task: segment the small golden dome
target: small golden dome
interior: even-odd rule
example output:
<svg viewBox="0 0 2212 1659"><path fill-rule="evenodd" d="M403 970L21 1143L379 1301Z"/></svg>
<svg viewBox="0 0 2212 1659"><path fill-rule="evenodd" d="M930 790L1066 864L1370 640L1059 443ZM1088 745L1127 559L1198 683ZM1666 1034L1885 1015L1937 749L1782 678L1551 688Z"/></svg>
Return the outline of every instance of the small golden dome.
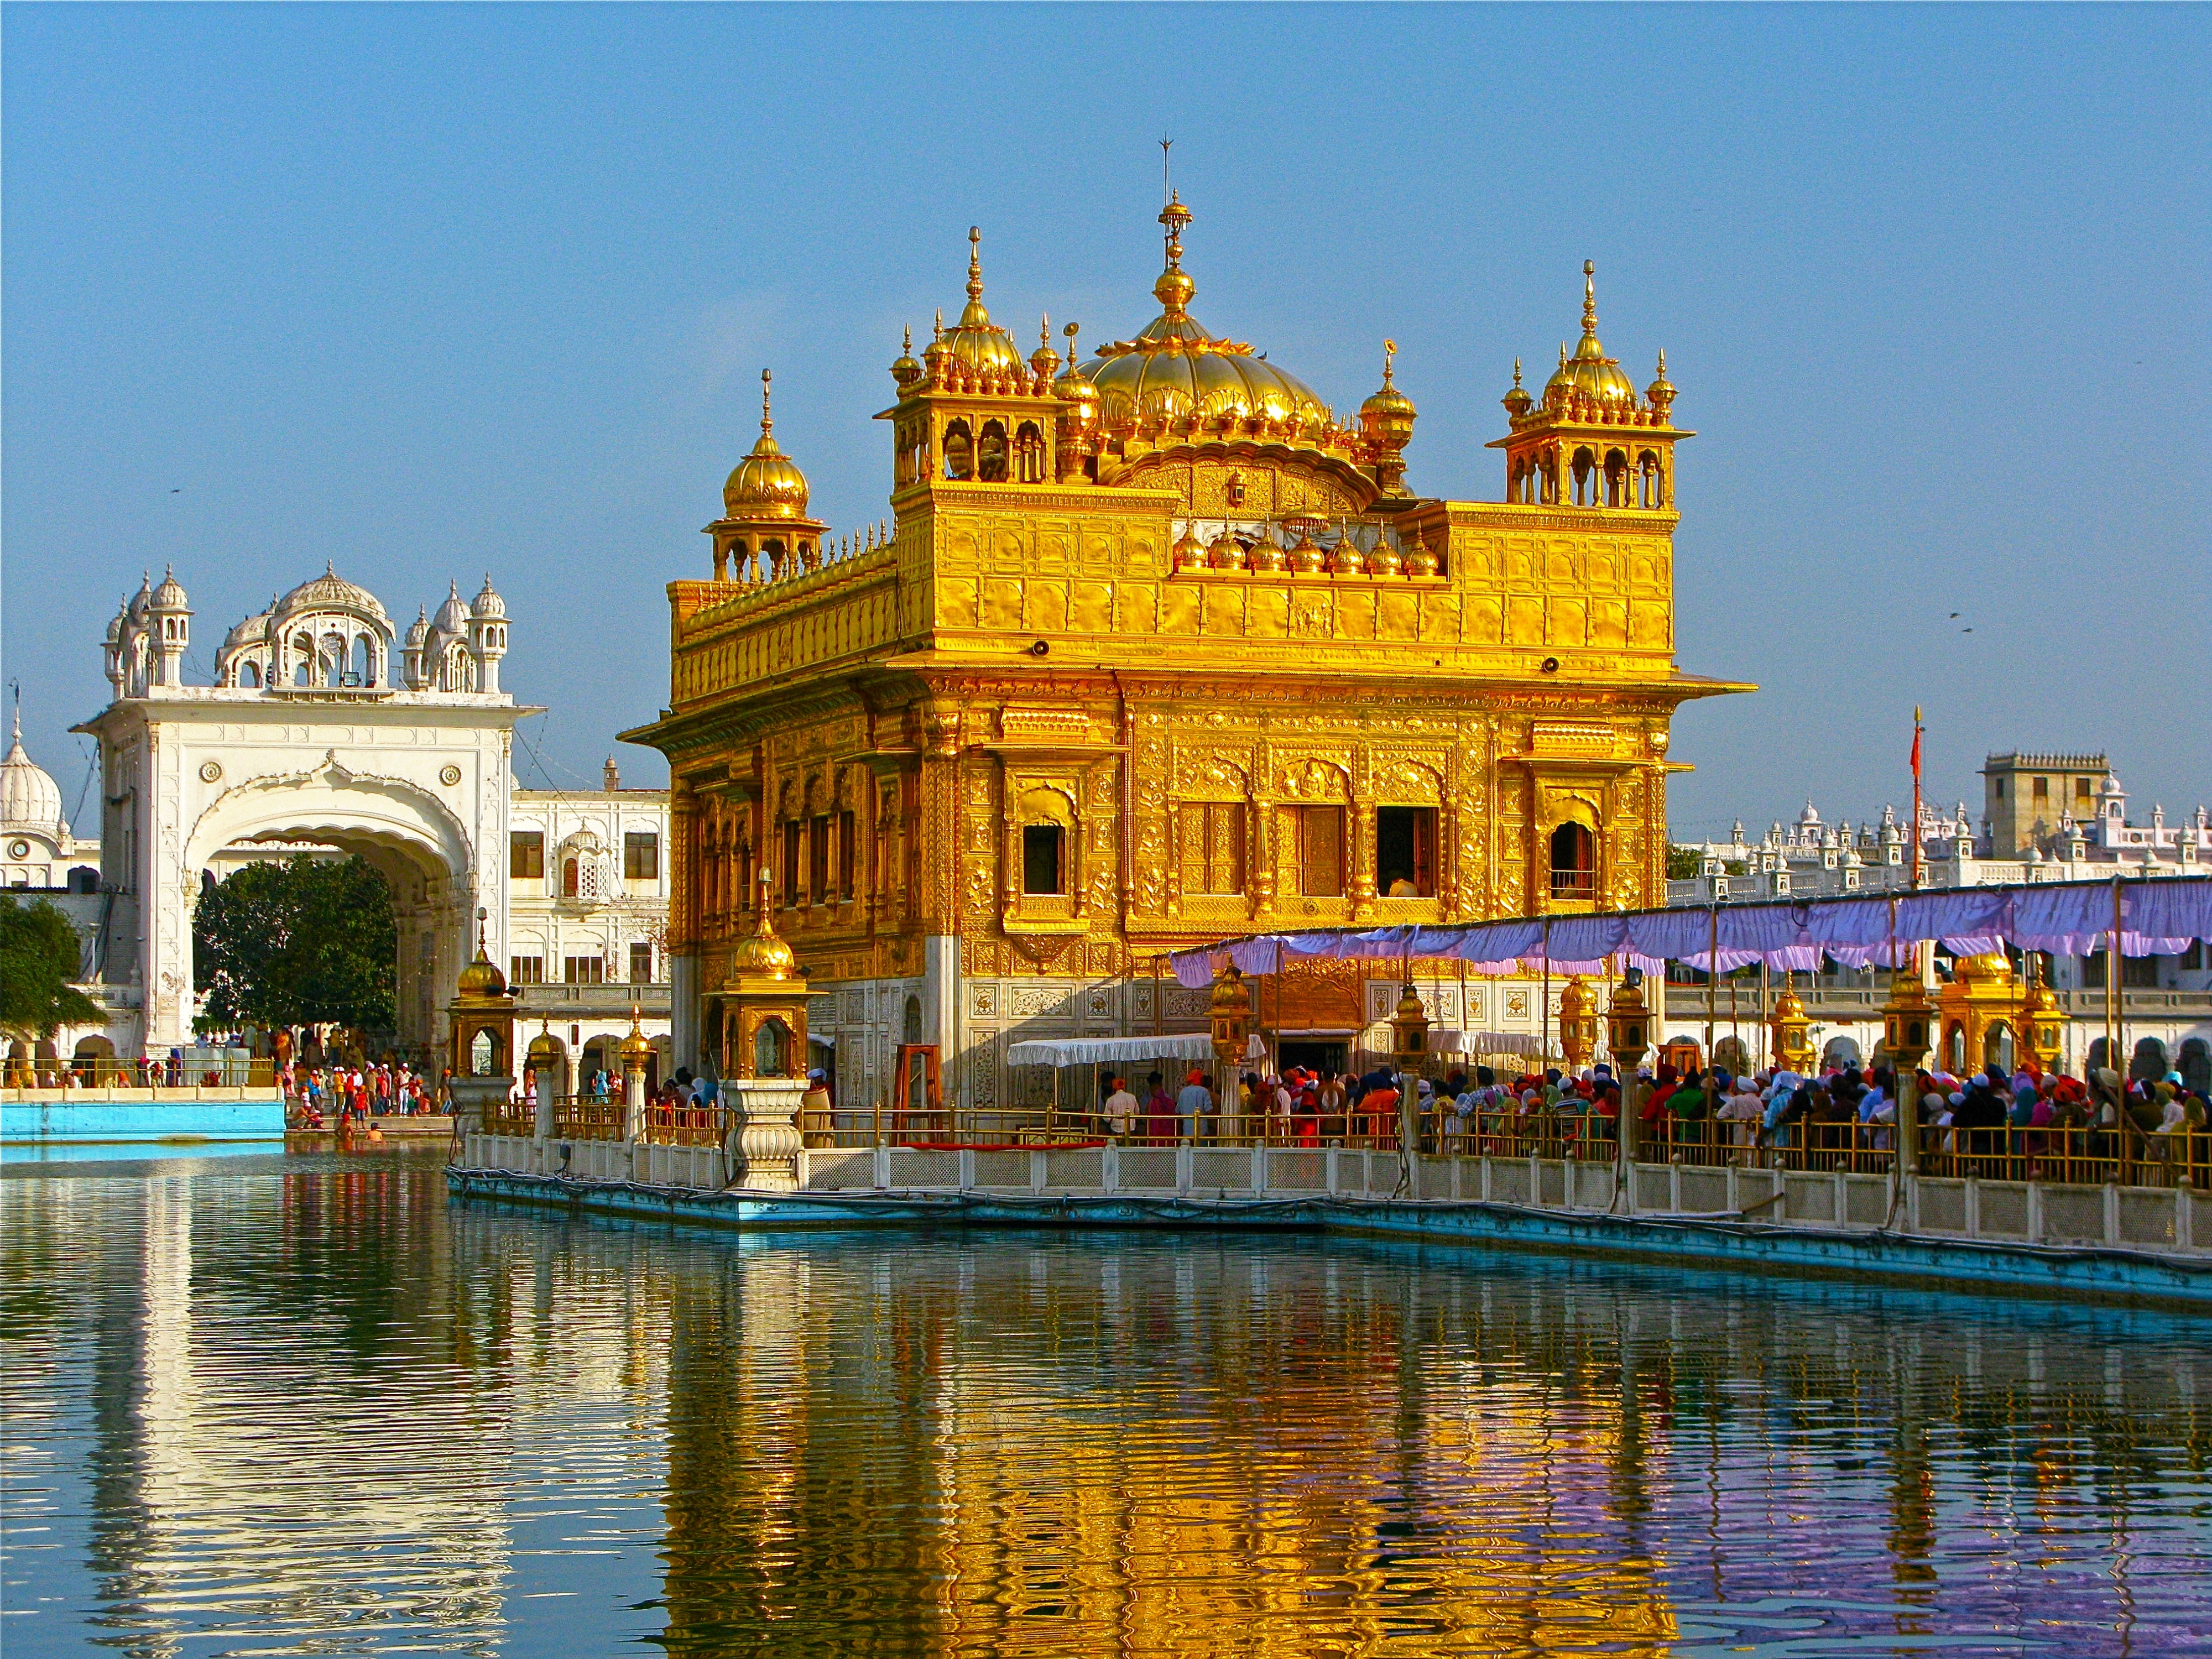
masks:
<svg viewBox="0 0 2212 1659"><path fill-rule="evenodd" d="M1173 565L1176 569L1196 568L1205 563L1206 546L1195 535L1193 528L1188 526L1172 549Z"/></svg>
<svg viewBox="0 0 2212 1659"><path fill-rule="evenodd" d="M1562 1018L1586 1016L1593 1013L1595 1006L1595 992L1585 979L1578 975L1570 977L1562 992L1559 1012Z"/></svg>
<svg viewBox="0 0 2212 1659"><path fill-rule="evenodd" d="M1501 400L1513 419L1517 420L1525 415L1534 401L1523 387L1521 360L1516 357L1514 362L1512 386Z"/></svg>
<svg viewBox="0 0 2212 1659"><path fill-rule="evenodd" d="M630 1069L633 1064L641 1068L650 1060L653 1044L642 1035L638 1011L634 1009L631 1032L619 1043L617 1051L624 1064L624 1069Z"/></svg>
<svg viewBox="0 0 2212 1659"><path fill-rule="evenodd" d="M1327 569L1328 556L1325 550L1313 541L1309 527L1302 531L1299 540L1289 550L1290 567L1297 573L1309 574L1320 574Z"/></svg>
<svg viewBox="0 0 2212 1659"><path fill-rule="evenodd" d="M1225 530L1208 544L1206 550L1207 562L1212 568L1218 569L1233 569L1241 568L1243 564L1245 550L1237 538Z"/></svg>
<svg viewBox="0 0 2212 1659"><path fill-rule="evenodd" d="M1289 555L1284 548L1271 538L1263 535L1249 550L1248 559L1249 568L1256 572L1277 573L1285 570L1289 563Z"/></svg>
<svg viewBox="0 0 2212 1659"><path fill-rule="evenodd" d="M502 974L489 959L481 939L478 950L474 958L463 970L459 977L458 989L462 997L479 1000L500 997L507 994L507 986Z"/></svg>
<svg viewBox="0 0 2212 1659"><path fill-rule="evenodd" d="M526 1055L526 1062L533 1070L544 1070L559 1063L563 1056L559 1041L552 1037L542 1021L540 1034L531 1041Z"/></svg>
<svg viewBox="0 0 2212 1659"><path fill-rule="evenodd" d="M730 977L744 975L781 980L792 977L796 970L796 957L789 945L775 933L767 898L774 878L769 871L763 868L759 875L758 918L755 933L738 945L731 956Z"/></svg>
<svg viewBox="0 0 2212 1659"><path fill-rule="evenodd" d="M2001 951L1972 956L1960 959L1954 970L1954 977L1959 982L1971 986L1998 988L2008 986L2014 981L2010 960Z"/></svg>
<svg viewBox="0 0 2212 1659"><path fill-rule="evenodd" d="M1805 1010L1802 999L1795 990L1786 986L1776 996L1772 1007L1772 1019L1778 1022L1800 1020L1805 1018Z"/></svg>
<svg viewBox="0 0 2212 1659"><path fill-rule="evenodd" d="M1657 355L1656 377L1645 392L1651 407L1663 415L1668 408L1677 392L1667 377L1665 354L1662 349Z"/></svg>
<svg viewBox="0 0 2212 1659"><path fill-rule="evenodd" d="M1638 395L1631 380L1614 360L1606 356L1596 333L1596 313L1594 289L1594 262L1585 261L1586 285L1583 335L1571 356L1562 343L1560 366L1547 386L1546 404L1579 398L1607 406L1635 407Z"/></svg>
<svg viewBox="0 0 2212 1659"><path fill-rule="evenodd" d="M982 301L983 284L980 264L980 228L970 227L971 257L967 289L968 301L957 327L942 336L942 343L951 357L979 375L1008 375L1026 378L1028 368L1008 332L993 323Z"/></svg>
<svg viewBox="0 0 2212 1659"><path fill-rule="evenodd" d="M1048 313L1041 317L1040 343L1036 350L1030 355L1030 362L1031 369L1039 379L1049 382L1058 368L1060 359L1051 347Z"/></svg>
<svg viewBox="0 0 2212 1659"><path fill-rule="evenodd" d="M805 517L808 499L808 484L802 472L780 449L773 437L769 398L771 372L763 370L763 412L760 437L752 451L727 477L724 495L726 518L792 520Z"/></svg>
<svg viewBox="0 0 2212 1659"><path fill-rule="evenodd" d="M1250 1008L1249 994L1240 971L1232 963L1223 969L1212 988L1210 1000L1210 1013L1215 1016L1231 1016L1247 1013Z"/></svg>
<svg viewBox="0 0 2212 1659"><path fill-rule="evenodd" d="M921 379L924 371L921 363L913 356L911 349L911 331L909 328L903 332L902 353L890 368L896 383L902 392Z"/></svg>
<svg viewBox="0 0 2212 1659"><path fill-rule="evenodd" d="M1409 398L1395 386L1393 369L1395 348L1395 342L1385 339L1385 369L1382 386L1360 405L1361 423L1370 441L1382 442L1392 447L1402 447L1411 438L1418 412Z"/></svg>
<svg viewBox="0 0 2212 1659"><path fill-rule="evenodd" d="M1064 368L1052 384L1052 391L1056 397L1078 404L1077 419L1085 422L1095 417L1098 391L1079 363L1076 342L1080 325L1071 321L1064 328L1068 347Z"/></svg>

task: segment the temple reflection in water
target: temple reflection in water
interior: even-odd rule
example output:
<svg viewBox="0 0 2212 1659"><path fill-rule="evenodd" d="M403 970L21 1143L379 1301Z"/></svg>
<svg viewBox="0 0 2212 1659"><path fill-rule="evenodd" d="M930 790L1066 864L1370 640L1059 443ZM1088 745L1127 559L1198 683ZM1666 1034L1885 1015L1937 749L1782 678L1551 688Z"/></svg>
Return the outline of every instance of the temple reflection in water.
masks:
<svg viewBox="0 0 2212 1659"><path fill-rule="evenodd" d="M82 1601L102 1638L149 1655L319 1641L321 1650L595 1653L637 1639L695 1654L1667 1652L1747 1630L1772 1596L1827 1626L1893 1636L2003 1627L2027 1604L2073 1636L2196 1617L2210 1376L2184 1330L2147 1317L1282 1237L828 1235L705 1239L446 1202L437 1170L382 1164L277 1178L11 1182L4 1240L21 1283L5 1382L18 1446L51 1449L52 1497L38 1498L39 1458L16 1455L10 1540L27 1606L82 1552ZM57 1534L44 1558L26 1552L42 1503Z"/></svg>

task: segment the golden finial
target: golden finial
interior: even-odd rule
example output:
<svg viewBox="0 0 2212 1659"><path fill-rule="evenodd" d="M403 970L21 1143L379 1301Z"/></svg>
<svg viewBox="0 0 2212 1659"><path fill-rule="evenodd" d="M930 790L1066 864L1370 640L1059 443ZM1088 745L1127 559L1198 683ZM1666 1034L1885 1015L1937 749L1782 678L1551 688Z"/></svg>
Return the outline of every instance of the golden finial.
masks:
<svg viewBox="0 0 2212 1659"><path fill-rule="evenodd" d="M1583 268L1585 277L1585 299L1583 311L1583 331L1586 337L1595 337L1596 331L1596 310L1594 285L1595 262L1586 258Z"/></svg>
<svg viewBox="0 0 2212 1659"><path fill-rule="evenodd" d="M1559 344L1559 365L1561 368L1565 368L1568 361L1568 348L1563 340Z"/></svg>
<svg viewBox="0 0 2212 1659"><path fill-rule="evenodd" d="M1048 349L1050 345L1050 334L1048 313L1041 313L1040 348Z"/></svg>
<svg viewBox="0 0 2212 1659"><path fill-rule="evenodd" d="M772 420L770 401L772 371L764 368L762 373L763 393L763 411L761 429L763 439L769 438L772 433Z"/></svg>
<svg viewBox="0 0 2212 1659"><path fill-rule="evenodd" d="M1391 387L1395 347L1395 341L1386 337L1383 343L1385 352L1385 368L1383 383L1385 388Z"/></svg>
<svg viewBox="0 0 2212 1659"><path fill-rule="evenodd" d="M971 244L971 256L967 289L968 297L973 301L980 301L984 292L980 262L980 227L971 226L969 234Z"/></svg>
<svg viewBox="0 0 2212 1659"><path fill-rule="evenodd" d="M1521 360L1516 356L1514 362L1513 376L1513 386L1519 389L1522 384L1522 368Z"/></svg>
<svg viewBox="0 0 2212 1659"><path fill-rule="evenodd" d="M902 327L902 354L911 356L911 331L910 326Z"/></svg>
<svg viewBox="0 0 2212 1659"><path fill-rule="evenodd" d="M1068 342L1068 360L1071 364L1076 361L1076 339L1079 331L1079 325L1076 322L1071 321L1064 326L1063 332Z"/></svg>
<svg viewBox="0 0 2212 1659"><path fill-rule="evenodd" d="M941 340L944 331L942 319L942 311L941 307L935 311L933 326L935 337Z"/></svg>

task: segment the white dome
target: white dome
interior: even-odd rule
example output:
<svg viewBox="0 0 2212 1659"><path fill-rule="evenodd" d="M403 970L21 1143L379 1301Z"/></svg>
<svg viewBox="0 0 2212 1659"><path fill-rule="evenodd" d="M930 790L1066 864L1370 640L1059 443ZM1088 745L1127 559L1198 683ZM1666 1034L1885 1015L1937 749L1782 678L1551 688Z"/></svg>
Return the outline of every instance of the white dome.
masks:
<svg viewBox="0 0 2212 1659"><path fill-rule="evenodd" d="M325 574L294 587L276 602L274 613L280 617L307 610L334 610L357 611L388 631L392 626L387 614L374 596L356 584L337 577L331 566L327 562Z"/></svg>
<svg viewBox="0 0 2212 1659"><path fill-rule="evenodd" d="M171 569L165 569L164 581L153 592L152 605L155 609L165 611L181 611L188 609L188 599L185 591L176 580Z"/></svg>
<svg viewBox="0 0 2212 1659"><path fill-rule="evenodd" d="M506 609L503 599L494 589L490 577L487 572L483 588L475 599L472 614L478 619L501 620L506 617Z"/></svg>
<svg viewBox="0 0 2212 1659"><path fill-rule="evenodd" d="M270 615L265 612L246 618L233 627L225 639L222 649L226 652L240 646L266 642L269 632Z"/></svg>
<svg viewBox="0 0 2212 1659"><path fill-rule="evenodd" d="M0 823L10 828L36 829L52 836L59 830L62 822L61 793L52 776L29 759L22 745L18 712L10 748L0 763Z"/></svg>
<svg viewBox="0 0 2212 1659"><path fill-rule="evenodd" d="M457 583L449 585L449 594L434 619L434 625L436 629L449 635L458 635L465 632L469 615L468 607L459 597Z"/></svg>
<svg viewBox="0 0 2212 1659"><path fill-rule="evenodd" d="M418 617L407 631L404 642L410 648L421 648L427 641L429 631L429 624L425 609L418 606Z"/></svg>

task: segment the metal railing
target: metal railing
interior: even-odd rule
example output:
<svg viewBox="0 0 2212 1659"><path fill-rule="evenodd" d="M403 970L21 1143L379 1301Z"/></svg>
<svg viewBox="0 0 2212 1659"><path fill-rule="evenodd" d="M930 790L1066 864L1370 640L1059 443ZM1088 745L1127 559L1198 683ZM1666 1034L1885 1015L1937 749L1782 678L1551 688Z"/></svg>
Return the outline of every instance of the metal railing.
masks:
<svg viewBox="0 0 2212 1659"><path fill-rule="evenodd" d="M644 1140L654 1144L689 1146L720 1146L726 1145L738 1121L738 1114L726 1105L648 1103L644 1109Z"/></svg>
<svg viewBox="0 0 2212 1659"><path fill-rule="evenodd" d="M626 1108L620 1096L556 1096L554 1101L554 1130L556 1139L619 1141L624 1138Z"/></svg>
<svg viewBox="0 0 2212 1659"><path fill-rule="evenodd" d="M274 1088L276 1080L274 1060L267 1057L190 1054L174 1062L165 1059L131 1060L118 1057L40 1058L25 1063L30 1082L19 1085L11 1069L8 1085L47 1088L112 1087L165 1089L207 1086Z"/></svg>

